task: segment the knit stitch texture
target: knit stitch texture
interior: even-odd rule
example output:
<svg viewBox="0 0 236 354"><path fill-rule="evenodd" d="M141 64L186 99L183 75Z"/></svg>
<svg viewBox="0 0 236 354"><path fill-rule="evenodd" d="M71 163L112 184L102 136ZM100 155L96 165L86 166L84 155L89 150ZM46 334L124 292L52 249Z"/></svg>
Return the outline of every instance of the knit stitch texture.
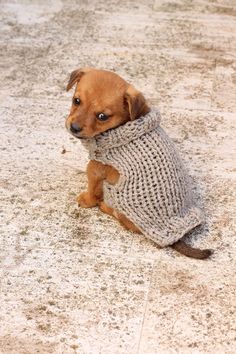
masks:
<svg viewBox="0 0 236 354"><path fill-rule="evenodd" d="M203 216L201 210L196 207L193 200L193 194L190 187L189 177L177 151L171 140L160 126L160 113L155 107L148 114L124 125L101 134L91 139L83 140L83 144L89 149L90 158L112 166L120 172L119 182L113 186L104 181L104 201L111 207L116 209L130 219L142 232L146 236L162 247L170 245L182 238L185 234L203 222Z"/></svg>

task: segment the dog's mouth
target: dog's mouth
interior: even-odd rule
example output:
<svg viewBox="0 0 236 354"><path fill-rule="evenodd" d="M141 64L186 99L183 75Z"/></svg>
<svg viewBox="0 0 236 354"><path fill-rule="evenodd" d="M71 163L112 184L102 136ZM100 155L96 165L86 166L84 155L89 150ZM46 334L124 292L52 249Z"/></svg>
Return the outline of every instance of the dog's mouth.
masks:
<svg viewBox="0 0 236 354"><path fill-rule="evenodd" d="M73 133L70 131L69 131L71 135L77 139L82 140L90 139L91 137L82 136L78 134L74 133Z"/></svg>
<svg viewBox="0 0 236 354"><path fill-rule="evenodd" d="M71 130L68 126L66 126L67 130L70 134L71 135L76 138L79 139L86 139L86 137L80 136L80 135L73 132Z"/></svg>
<svg viewBox="0 0 236 354"><path fill-rule="evenodd" d="M86 139L86 137L81 136L71 132L72 131L69 131L72 136L78 139L83 140L81 139Z"/></svg>
<svg viewBox="0 0 236 354"><path fill-rule="evenodd" d="M77 139L82 140L91 139L101 134L102 133L97 132L99 133L89 136L83 136L79 134L81 133L72 132L70 128L66 126L67 130L70 134L71 135Z"/></svg>
<svg viewBox="0 0 236 354"><path fill-rule="evenodd" d="M79 134L77 134L73 132L69 129L67 129L70 134L77 139L82 140L91 139L95 137L96 135L100 135L99 134L95 134L91 136L83 136Z"/></svg>
<svg viewBox="0 0 236 354"><path fill-rule="evenodd" d="M76 138L81 140L88 139L88 138L74 135L75 138L76 136Z"/></svg>

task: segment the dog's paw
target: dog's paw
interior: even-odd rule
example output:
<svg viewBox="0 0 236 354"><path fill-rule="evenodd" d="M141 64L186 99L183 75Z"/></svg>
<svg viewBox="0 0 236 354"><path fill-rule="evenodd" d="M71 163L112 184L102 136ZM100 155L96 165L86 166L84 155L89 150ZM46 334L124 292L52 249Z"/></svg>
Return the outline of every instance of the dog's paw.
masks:
<svg viewBox="0 0 236 354"><path fill-rule="evenodd" d="M96 206L98 204L98 200L97 199L90 196L88 192L82 192L77 198L77 202L80 207L85 208L90 208Z"/></svg>

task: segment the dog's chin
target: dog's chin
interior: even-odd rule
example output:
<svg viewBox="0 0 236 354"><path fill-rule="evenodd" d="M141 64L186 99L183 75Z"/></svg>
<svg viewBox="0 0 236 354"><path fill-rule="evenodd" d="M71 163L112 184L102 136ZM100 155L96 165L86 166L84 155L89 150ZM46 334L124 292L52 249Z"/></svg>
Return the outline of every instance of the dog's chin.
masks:
<svg viewBox="0 0 236 354"><path fill-rule="evenodd" d="M95 138L101 134L106 132L105 131L103 132L97 132L90 136L84 136L78 135L74 133L72 133L69 129L69 133L74 137L77 139L82 140L90 139Z"/></svg>
<svg viewBox="0 0 236 354"><path fill-rule="evenodd" d="M79 136L78 136L74 134L72 134L74 137L80 140L89 139L87 137Z"/></svg>
<svg viewBox="0 0 236 354"><path fill-rule="evenodd" d="M69 128L68 131L74 138L82 140L80 139L87 139L87 138L76 134L71 132Z"/></svg>
<svg viewBox="0 0 236 354"><path fill-rule="evenodd" d="M102 133L98 133L90 136L82 136L71 133L74 137L80 140L85 140L95 138Z"/></svg>

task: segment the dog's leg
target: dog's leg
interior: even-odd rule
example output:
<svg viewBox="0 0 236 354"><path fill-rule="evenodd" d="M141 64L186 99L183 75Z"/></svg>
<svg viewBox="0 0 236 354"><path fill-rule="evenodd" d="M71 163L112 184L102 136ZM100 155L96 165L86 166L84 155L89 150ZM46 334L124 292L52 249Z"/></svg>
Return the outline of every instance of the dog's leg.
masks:
<svg viewBox="0 0 236 354"><path fill-rule="evenodd" d="M114 210L113 214L124 228L130 231L140 234L142 233L135 224L131 221L124 215L120 213L115 210Z"/></svg>
<svg viewBox="0 0 236 354"><path fill-rule="evenodd" d="M141 231L137 228L133 222L132 222L125 216L116 210L110 207L104 202L103 201L99 203L100 210L103 212L116 218L124 228L130 231L141 234Z"/></svg>
<svg viewBox="0 0 236 354"><path fill-rule="evenodd" d="M99 203L99 207L101 211L111 216L115 216L112 214L114 213L114 209L110 207L103 201Z"/></svg>
<svg viewBox="0 0 236 354"><path fill-rule="evenodd" d="M105 213L106 213L116 218L120 223L120 224L128 230L134 232L141 234L141 231L136 227L134 223L129 220L126 216L114 209L110 207L103 201L102 200L99 204L100 209ZM120 176L118 171L114 168L110 166L106 166L106 181L112 185L115 185L118 181Z"/></svg>
<svg viewBox="0 0 236 354"><path fill-rule="evenodd" d="M87 169L88 187L87 191L82 193L77 197L77 201L80 207L87 208L93 207L99 204L99 203L103 198L103 181L105 178L106 173L105 166L100 162L94 160L90 160L88 164Z"/></svg>

